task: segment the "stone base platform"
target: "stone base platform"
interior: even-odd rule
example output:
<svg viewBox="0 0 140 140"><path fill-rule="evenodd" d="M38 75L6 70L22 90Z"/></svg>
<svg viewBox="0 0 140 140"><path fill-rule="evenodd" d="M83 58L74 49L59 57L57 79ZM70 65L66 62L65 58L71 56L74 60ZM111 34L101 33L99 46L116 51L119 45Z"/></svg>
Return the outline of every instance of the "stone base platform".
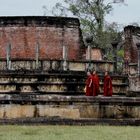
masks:
<svg viewBox="0 0 140 140"><path fill-rule="evenodd" d="M121 125L140 125L140 97L123 97L117 96L109 97L99 96L95 97L77 96L73 96L51 95L31 95L27 94L20 95L15 94L11 95L0 95L0 124L54 124L83 125L98 124Z"/></svg>

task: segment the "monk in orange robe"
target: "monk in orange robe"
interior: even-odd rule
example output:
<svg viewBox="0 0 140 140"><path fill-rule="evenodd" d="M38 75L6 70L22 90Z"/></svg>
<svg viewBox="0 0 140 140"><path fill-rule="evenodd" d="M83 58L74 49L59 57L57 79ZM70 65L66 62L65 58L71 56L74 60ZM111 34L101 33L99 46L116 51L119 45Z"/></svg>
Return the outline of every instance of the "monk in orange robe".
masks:
<svg viewBox="0 0 140 140"><path fill-rule="evenodd" d="M106 70L104 80L104 96L112 96L113 91L112 90L112 82L111 78Z"/></svg>
<svg viewBox="0 0 140 140"><path fill-rule="evenodd" d="M87 74L86 87L85 86L86 90L85 88L86 94L86 96L92 96L93 92L93 87L92 86L93 84L91 72L88 71Z"/></svg>
<svg viewBox="0 0 140 140"><path fill-rule="evenodd" d="M92 75L93 85L93 96L98 96L99 92L99 79L98 75L97 75L95 70L94 70Z"/></svg>

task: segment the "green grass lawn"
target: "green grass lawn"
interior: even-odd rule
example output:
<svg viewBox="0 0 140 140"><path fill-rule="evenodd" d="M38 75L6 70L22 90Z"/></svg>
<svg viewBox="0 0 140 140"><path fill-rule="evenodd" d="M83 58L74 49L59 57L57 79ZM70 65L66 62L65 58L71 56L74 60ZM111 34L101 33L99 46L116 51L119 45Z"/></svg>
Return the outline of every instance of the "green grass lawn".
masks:
<svg viewBox="0 0 140 140"><path fill-rule="evenodd" d="M140 140L140 127L134 127L126 126L128 127L104 126L14 126L16 125L10 126L2 126L1 124L0 129L0 140Z"/></svg>

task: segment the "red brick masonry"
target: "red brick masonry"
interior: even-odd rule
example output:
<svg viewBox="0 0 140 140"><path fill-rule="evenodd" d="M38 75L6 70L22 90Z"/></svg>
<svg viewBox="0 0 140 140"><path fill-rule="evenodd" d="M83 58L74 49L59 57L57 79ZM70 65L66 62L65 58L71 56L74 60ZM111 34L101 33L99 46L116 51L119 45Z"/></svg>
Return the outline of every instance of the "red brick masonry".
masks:
<svg viewBox="0 0 140 140"><path fill-rule="evenodd" d="M83 49L82 51L83 46L82 37L81 33L79 19L75 18L50 17L39 16L35 17L0 17L0 58L6 58L6 49L9 43L10 43L12 47L11 52L11 58L22 59L35 59L35 54L37 42L39 43L39 58L42 59L62 59L62 46L64 45L69 48L68 49L68 59L73 60L78 60L82 58L83 56Z"/></svg>

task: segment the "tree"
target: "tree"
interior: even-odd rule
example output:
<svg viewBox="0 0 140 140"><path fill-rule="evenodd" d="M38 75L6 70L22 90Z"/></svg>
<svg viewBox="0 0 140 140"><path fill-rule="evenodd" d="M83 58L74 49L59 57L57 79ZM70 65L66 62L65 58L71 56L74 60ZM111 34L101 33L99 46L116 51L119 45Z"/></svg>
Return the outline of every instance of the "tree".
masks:
<svg viewBox="0 0 140 140"><path fill-rule="evenodd" d="M100 47L102 48L106 46L106 44L104 44L105 39L106 39L109 32L107 32L105 24L105 16L110 13L113 9L113 4L124 3L124 0L64 0L64 4L60 3L57 3L53 9L52 11L55 16L63 16L67 16L67 12L69 12L73 14L74 16L79 18L81 23L81 27L83 32L83 35L87 35L88 34L93 35L93 43L95 47ZM57 15L56 12L55 12L57 9ZM115 28L114 32L116 30ZM111 33L113 33L112 31ZM59 12L59 15L58 14Z"/></svg>
<svg viewBox="0 0 140 140"><path fill-rule="evenodd" d="M117 41L117 42L122 42L122 38L123 32L121 32L119 31L120 27L121 26L116 23L114 22L110 24L109 23L105 23L105 29L102 33L102 40L100 42L100 46L102 46L103 54L106 54L104 55L108 58L106 59L113 60L113 51L112 42ZM121 45L122 47L121 43L119 43L119 46ZM118 46L118 50L120 50L120 47L119 48Z"/></svg>

